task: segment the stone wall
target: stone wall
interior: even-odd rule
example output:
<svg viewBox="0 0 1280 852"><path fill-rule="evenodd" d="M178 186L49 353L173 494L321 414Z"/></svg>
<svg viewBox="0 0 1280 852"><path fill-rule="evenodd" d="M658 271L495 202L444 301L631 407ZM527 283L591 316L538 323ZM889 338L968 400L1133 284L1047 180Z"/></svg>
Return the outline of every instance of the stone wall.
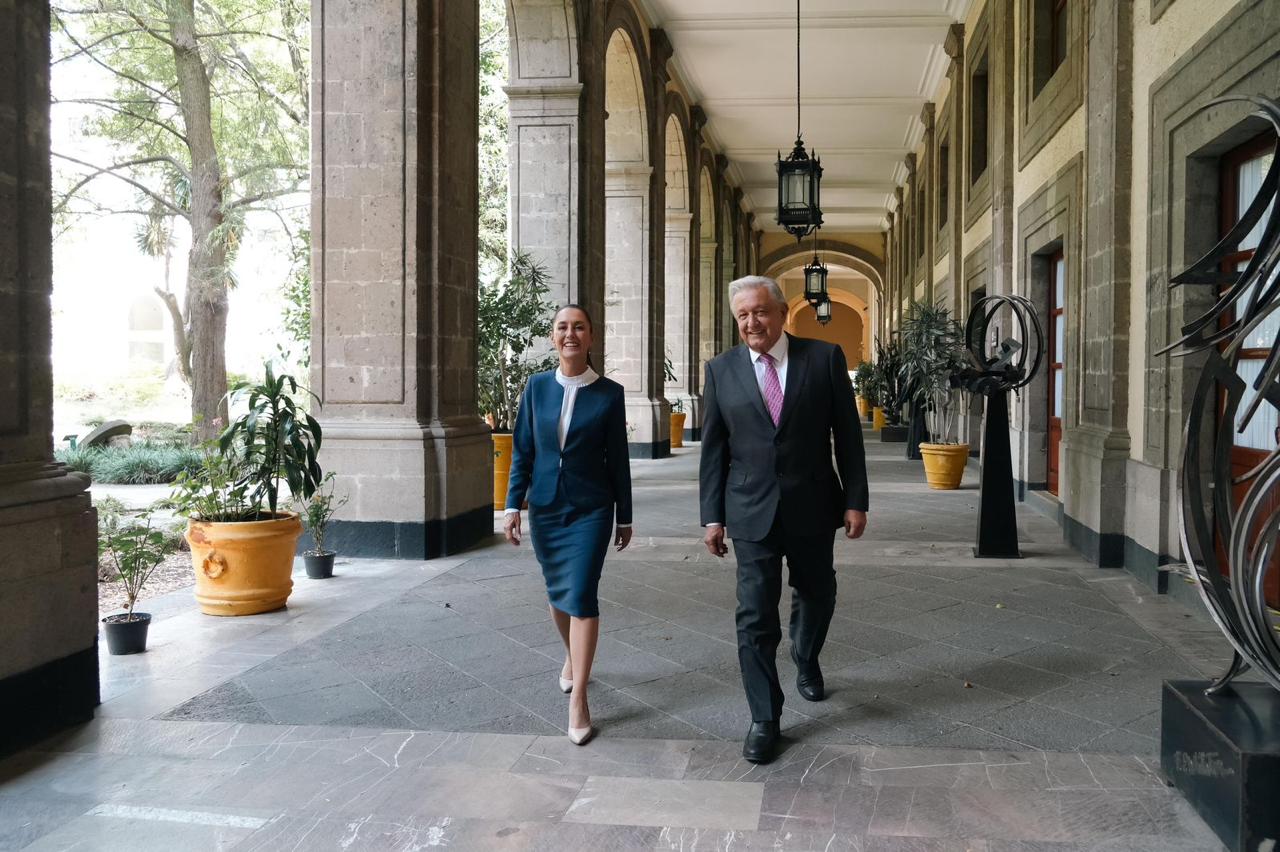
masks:
<svg viewBox="0 0 1280 852"><path fill-rule="evenodd" d="M33 0L3 0L0 9L0 113L0 584L4 589L4 615L0 623L0 755L64 726L90 719L98 702L97 634L96 517L87 493L88 479L52 462L51 273L51 237L49 141L49 13L47 4Z"/></svg>

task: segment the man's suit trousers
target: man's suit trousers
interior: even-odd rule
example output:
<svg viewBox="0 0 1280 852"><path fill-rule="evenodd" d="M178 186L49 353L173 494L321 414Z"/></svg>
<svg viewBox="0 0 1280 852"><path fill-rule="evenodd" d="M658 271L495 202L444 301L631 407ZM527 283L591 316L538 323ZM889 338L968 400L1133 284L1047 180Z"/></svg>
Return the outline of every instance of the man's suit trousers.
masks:
<svg viewBox="0 0 1280 852"><path fill-rule="evenodd" d="M778 721L784 704L776 663L776 652L781 639L779 608L784 556L788 567L788 581L793 591L790 632L795 660L802 671L811 672L817 665L834 610L836 582L833 564L834 533L805 536L787 535L783 530L779 512L768 535L761 541L733 540L737 564L737 605L736 619L739 659L743 682L753 721Z"/></svg>

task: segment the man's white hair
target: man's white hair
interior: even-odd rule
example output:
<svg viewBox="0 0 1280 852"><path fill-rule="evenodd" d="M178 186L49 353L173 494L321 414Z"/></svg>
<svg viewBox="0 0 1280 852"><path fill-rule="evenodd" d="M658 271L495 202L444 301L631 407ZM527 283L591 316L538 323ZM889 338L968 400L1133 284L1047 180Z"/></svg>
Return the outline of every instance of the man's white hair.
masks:
<svg viewBox="0 0 1280 852"><path fill-rule="evenodd" d="M730 283L728 289L729 302L731 311L734 298L743 291L756 288L764 288L775 302L785 307L787 303L785 296L779 284L773 279L765 276L749 275L735 280Z"/></svg>

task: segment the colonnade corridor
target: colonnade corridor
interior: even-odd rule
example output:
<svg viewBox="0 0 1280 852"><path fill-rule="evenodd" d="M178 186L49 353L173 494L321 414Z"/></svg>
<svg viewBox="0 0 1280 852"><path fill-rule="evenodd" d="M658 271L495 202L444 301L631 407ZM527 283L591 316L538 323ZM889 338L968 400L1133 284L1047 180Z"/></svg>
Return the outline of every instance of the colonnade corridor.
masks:
<svg viewBox="0 0 1280 852"><path fill-rule="evenodd" d="M334 581L298 582L287 610L248 619L210 619L192 610L187 590L156 600L148 654L100 658L103 703L93 721L0 762L0 848L107 848L127 837L130 849L666 849L670 848L1188 850L1219 849L1210 831L1158 774L1159 693L1163 678L1213 675L1226 660L1225 643L1212 625L1118 571L1092 567L1062 543L1058 525L1019 505L1024 560L976 560L969 552L978 492L973 469L958 492L931 492L897 445L866 432L872 498L869 530L861 541L836 543L839 601L823 659L829 698L818 704L799 699L785 639L778 657L785 693L783 755L764 767L741 761L741 737L748 720L736 666L733 562L706 554L697 522L697 444L659 461L634 461L636 540L624 553L609 553L602 583L602 635L589 698L599 737L581 748L566 740L567 699L555 685L563 654L546 610L542 577L527 543L517 550L496 537L464 555L422 562L350 559L339 563Z"/></svg>

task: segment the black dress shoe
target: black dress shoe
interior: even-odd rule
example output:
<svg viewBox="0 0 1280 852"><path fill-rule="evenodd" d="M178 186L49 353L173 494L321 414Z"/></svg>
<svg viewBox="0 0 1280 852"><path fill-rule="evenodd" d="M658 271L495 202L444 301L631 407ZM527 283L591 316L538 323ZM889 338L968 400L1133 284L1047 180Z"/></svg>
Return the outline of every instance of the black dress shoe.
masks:
<svg viewBox="0 0 1280 852"><path fill-rule="evenodd" d="M773 760L775 751L779 736L779 724L775 721L765 721L763 722L752 722L745 739L743 749L743 758L750 762L760 764L768 763Z"/></svg>
<svg viewBox="0 0 1280 852"><path fill-rule="evenodd" d="M820 668L815 661L811 671L807 673L800 667L797 660L797 672L796 687L801 697L812 702L822 701L825 697L825 686L823 676ZM795 660L793 652L793 661Z"/></svg>

